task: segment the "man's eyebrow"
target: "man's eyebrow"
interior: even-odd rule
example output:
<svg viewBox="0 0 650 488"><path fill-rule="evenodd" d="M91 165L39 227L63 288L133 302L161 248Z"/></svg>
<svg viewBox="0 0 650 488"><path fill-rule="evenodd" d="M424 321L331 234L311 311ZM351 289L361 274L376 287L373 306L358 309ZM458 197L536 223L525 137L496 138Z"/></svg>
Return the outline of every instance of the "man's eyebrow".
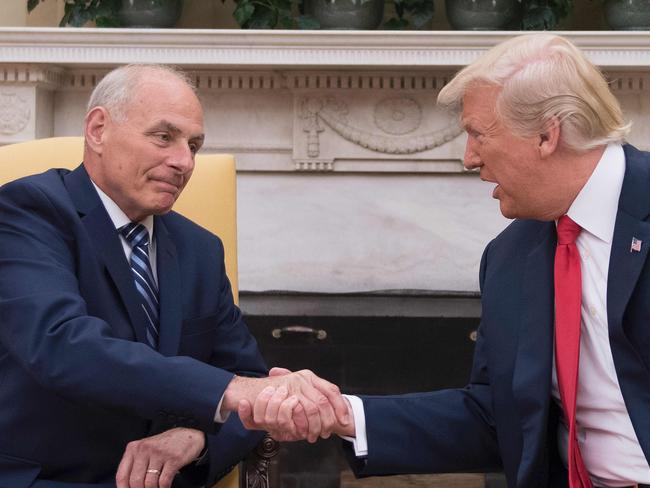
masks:
<svg viewBox="0 0 650 488"><path fill-rule="evenodd" d="M152 131L165 130L175 134L182 133L181 129L176 126L172 123L166 120L162 120L156 124L149 130ZM192 140L203 142L206 136L202 133L195 135L189 137Z"/></svg>
<svg viewBox="0 0 650 488"><path fill-rule="evenodd" d="M169 121L162 120L158 122L151 126L150 131L154 131L165 130L170 132L177 133L182 132L179 128Z"/></svg>

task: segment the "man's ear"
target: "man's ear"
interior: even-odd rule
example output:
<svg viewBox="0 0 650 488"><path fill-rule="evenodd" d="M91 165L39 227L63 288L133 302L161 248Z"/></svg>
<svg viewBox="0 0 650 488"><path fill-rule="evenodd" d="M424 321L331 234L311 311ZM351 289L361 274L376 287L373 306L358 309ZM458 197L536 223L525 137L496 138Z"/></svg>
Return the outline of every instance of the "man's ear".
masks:
<svg viewBox="0 0 650 488"><path fill-rule="evenodd" d="M540 157L544 159L553 154L557 149L559 144L561 129L559 119L556 117L552 117L547 124L543 133L539 134L538 141L538 149Z"/></svg>
<svg viewBox="0 0 650 488"><path fill-rule="evenodd" d="M86 144L97 154L101 154L103 146L104 136L107 127L110 122L110 116L104 107L95 107L86 114L85 121L84 132Z"/></svg>

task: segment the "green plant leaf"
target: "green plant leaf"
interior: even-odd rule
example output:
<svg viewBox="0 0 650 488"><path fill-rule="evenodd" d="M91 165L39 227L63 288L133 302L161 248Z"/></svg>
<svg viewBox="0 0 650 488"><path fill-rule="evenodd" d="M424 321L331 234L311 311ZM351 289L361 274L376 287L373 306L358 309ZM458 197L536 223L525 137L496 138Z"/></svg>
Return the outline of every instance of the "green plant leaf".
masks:
<svg viewBox="0 0 650 488"><path fill-rule="evenodd" d="M265 6L256 5L255 10L255 15L251 16L245 27L252 29L270 29L275 28L278 22L278 16L276 12L272 10Z"/></svg>
<svg viewBox="0 0 650 488"><path fill-rule="evenodd" d="M548 3L550 7L554 12L558 20L567 16L573 9L575 4L575 0L549 0Z"/></svg>
<svg viewBox="0 0 650 488"><path fill-rule="evenodd" d="M292 0L275 0L275 4L271 7L275 10L276 17L276 21L274 27L280 26L281 28L288 29L292 29L296 27L297 23L296 19L294 19L292 8Z"/></svg>
<svg viewBox="0 0 650 488"><path fill-rule="evenodd" d="M123 25L119 18L115 17L107 16L103 16L101 17L97 17L95 20L97 27L113 28L118 27L122 27Z"/></svg>
<svg viewBox="0 0 650 488"><path fill-rule="evenodd" d="M525 11L522 20L522 28L525 30L549 30L555 28L559 20L554 11L549 7L535 7Z"/></svg>
<svg viewBox="0 0 650 488"><path fill-rule="evenodd" d="M85 4L76 4L65 2L64 16L60 22L64 25L71 25L75 27L80 27L86 24L92 18L88 13L87 8Z"/></svg>
<svg viewBox="0 0 650 488"><path fill-rule="evenodd" d="M277 23L275 27L278 27L282 29L294 29L296 26L296 19L295 21L293 17L280 16L282 17L279 17Z"/></svg>
<svg viewBox="0 0 650 488"><path fill-rule="evenodd" d="M302 15L298 17L297 22L299 29L307 30L311 29L312 30L321 29L320 22L311 16L307 15Z"/></svg>
<svg viewBox="0 0 650 488"><path fill-rule="evenodd" d="M560 20L568 15L573 9L575 5L575 0L523 0L523 15L521 27L526 30L543 30L556 28Z"/></svg>
<svg viewBox="0 0 650 488"><path fill-rule="evenodd" d="M251 3L245 0L241 0L237 5L233 13L233 15L237 23L242 27L246 25L255 13L255 6Z"/></svg>
<svg viewBox="0 0 650 488"><path fill-rule="evenodd" d="M383 28L390 30L404 30L412 27L418 29L426 28L433 16L434 10L434 5L433 0L393 0L396 18L392 18L383 24Z"/></svg>
<svg viewBox="0 0 650 488"><path fill-rule="evenodd" d="M413 25L417 30L427 26L428 22L432 19L434 11L434 5L432 0L416 0L409 3L408 9L411 15L411 18Z"/></svg>
<svg viewBox="0 0 650 488"><path fill-rule="evenodd" d="M402 20L404 16L405 10L405 8L403 0L394 0L394 8L398 19Z"/></svg>
<svg viewBox="0 0 650 488"><path fill-rule="evenodd" d="M384 23L383 28L387 30L400 30L408 28L409 22L405 19L392 18Z"/></svg>
<svg viewBox="0 0 650 488"><path fill-rule="evenodd" d="M28 0L27 4L27 8L28 12L30 12L39 4L41 0Z"/></svg>

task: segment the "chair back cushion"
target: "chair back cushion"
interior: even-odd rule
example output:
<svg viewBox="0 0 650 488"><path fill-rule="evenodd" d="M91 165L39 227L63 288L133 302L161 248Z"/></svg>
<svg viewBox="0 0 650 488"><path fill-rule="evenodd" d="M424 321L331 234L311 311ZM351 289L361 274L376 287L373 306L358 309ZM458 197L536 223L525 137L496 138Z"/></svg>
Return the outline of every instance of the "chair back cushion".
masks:
<svg viewBox="0 0 650 488"><path fill-rule="evenodd" d="M234 298L238 298L236 229L236 174L233 156L218 154L199 154L196 158L194 173L173 209L182 214L220 237L224 243L227 274L231 282ZM0 147L0 185L21 177L42 172L54 167L72 169L79 165L83 158L84 139L80 137L56 137L37 140Z"/></svg>

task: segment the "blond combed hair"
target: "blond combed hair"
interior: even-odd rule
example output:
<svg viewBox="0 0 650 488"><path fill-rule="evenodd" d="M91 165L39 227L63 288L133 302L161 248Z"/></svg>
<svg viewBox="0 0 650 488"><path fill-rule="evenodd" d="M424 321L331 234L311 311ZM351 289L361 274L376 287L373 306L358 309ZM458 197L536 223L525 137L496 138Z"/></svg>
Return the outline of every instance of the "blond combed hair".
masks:
<svg viewBox="0 0 650 488"><path fill-rule="evenodd" d="M477 60L460 71L439 93L438 102L458 111L462 110L462 100L466 90L481 84L495 86L501 89L497 99L496 110L497 116L515 133L521 136L532 136L543 133L554 120L559 120L561 129L561 143L568 148L581 152L608 143L623 142L630 129L631 124L625 121L618 101L611 91L601 71L589 61L581 51L567 39L556 35L542 33L518 36L497 45Z"/></svg>

